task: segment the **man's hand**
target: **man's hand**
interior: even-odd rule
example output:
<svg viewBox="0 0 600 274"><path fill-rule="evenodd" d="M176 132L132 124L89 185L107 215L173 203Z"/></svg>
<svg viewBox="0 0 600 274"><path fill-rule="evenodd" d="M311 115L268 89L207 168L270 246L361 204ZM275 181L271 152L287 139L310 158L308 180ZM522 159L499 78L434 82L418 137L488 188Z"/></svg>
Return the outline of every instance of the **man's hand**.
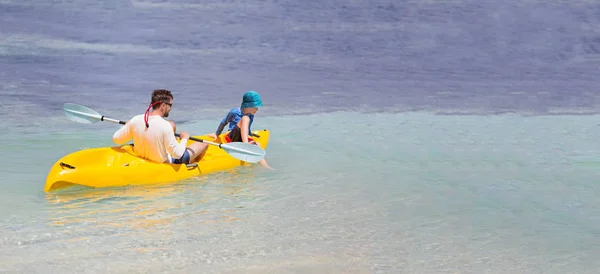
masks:
<svg viewBox="0 0 600 274"><path fill-rule="evenodd" d="M184 131L180 132L180 138L183 139L189 139L190 135L188 132Z"/></svg>

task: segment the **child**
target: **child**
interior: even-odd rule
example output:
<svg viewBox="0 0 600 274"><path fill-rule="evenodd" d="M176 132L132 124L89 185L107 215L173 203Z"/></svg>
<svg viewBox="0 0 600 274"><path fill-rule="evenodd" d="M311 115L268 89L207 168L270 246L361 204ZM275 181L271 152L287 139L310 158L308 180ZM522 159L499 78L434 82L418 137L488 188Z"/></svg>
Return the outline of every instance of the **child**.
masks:
<svg viewBox="0 0 600 274"><path fill-rule="evenodd" d="M259 94L255 91L248 91L243 96L243 101L240 108L232 108L220 123L216 132L216 136L222 133L225 126L229 123L229 131L225 138L227 142L242 142L259 145L258 143L251 138L251 126L254 120L254 116L260 107L263 105ZM262 166L268 169L273 170L267 163L265 159L263 159L258 162Z"/></svg>

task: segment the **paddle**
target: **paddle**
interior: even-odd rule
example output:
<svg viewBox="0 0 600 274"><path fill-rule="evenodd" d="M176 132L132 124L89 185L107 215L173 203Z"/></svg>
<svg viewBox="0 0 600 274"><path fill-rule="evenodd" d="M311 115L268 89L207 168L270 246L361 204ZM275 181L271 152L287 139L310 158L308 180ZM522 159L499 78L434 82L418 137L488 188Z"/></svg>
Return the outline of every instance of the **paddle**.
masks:
<svg viewBox="0 0 600 274"><path fill-rule="evenodd" d="M223 144L216 143L209 141L191 137L189 139L194 141L201 142L216 146L222 149L232 156L243 161L253 163L259 162L266 154L265 150L255 145L241 142L235 142ZM95 123L99 121L107 121L124 125L127 122L106 117L91 109L84 106L71 103L65 103L63 106L64 113L70 120L81 123ZM176 137L180 137L179 133L175 133Z"/></svg>

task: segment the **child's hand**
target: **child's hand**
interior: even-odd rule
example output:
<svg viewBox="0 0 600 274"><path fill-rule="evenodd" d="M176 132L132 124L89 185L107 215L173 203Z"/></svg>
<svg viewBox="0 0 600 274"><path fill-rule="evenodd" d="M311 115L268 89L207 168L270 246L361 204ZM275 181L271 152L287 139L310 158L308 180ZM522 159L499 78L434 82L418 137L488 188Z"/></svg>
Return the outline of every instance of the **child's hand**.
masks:
<svg viewBox="0 0 600 274"><path fill-rule="evenodd" d="M210 137L214 140L213 141L217 139L218 138L216 134L214 133L211 133L209 134L206 135Z"/></svg>

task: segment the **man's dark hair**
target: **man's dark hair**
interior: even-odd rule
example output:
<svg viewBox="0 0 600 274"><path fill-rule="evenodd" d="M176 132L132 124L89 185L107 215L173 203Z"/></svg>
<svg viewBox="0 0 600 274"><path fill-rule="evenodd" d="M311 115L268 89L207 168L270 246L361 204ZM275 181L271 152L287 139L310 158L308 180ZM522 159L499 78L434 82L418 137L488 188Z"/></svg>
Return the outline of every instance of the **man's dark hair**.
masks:
<svg viewBox="0 0 600 274"><path fill-rule="evenodd" d="M153 91L151 98L151 103L154 104L155 102L159 102L166 103L168 104L173 97L170 90L162 89L157 89ZM162 104L157 104L153 106L153 110L159 108Z"/></svg>

